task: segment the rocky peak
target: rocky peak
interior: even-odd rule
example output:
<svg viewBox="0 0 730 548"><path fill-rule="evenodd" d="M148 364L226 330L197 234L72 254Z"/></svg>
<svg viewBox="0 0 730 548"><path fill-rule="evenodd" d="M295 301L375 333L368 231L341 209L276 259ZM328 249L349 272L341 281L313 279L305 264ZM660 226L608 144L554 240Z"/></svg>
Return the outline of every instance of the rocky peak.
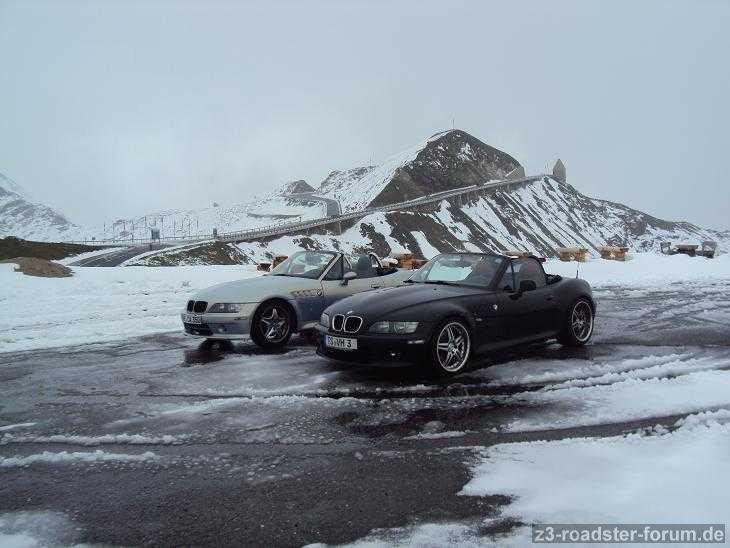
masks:
<svg viewBox="0 0 730 548"><path fill-rule="evenodd" d="M304 180L295 180L287 183L283 186L279 192L280 195L287 195L312 192L316 190L311 186Z"/></svg>
<svg viewBox="0 0 730 548"><path fill-rule="evenodd" d="M508 154L485 143L462 130L452 130L432 136L414 159L400 167L395 173L392 179L372 202L373 206L383 205L419 197L425 195L488 181L504 179L521 167L518 161Z"/></svg>

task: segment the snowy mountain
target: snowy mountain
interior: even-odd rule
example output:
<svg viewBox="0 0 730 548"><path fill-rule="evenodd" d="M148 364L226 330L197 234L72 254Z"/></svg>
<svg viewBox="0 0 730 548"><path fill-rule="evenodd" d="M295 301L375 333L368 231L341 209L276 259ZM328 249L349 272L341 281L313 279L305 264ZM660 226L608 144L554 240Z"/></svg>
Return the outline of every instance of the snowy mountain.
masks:
<svg viewBox="0 0 730 548"><path fill-rule="evenodd" d="M320 195L339 200L343 212L354 211L370 206L381 206L480 182L503 179L514 170L521 167L513 157L482 142L463 131L455 130L435 134L425 141L384 161L381 165L361 167L344 171L333 171L323 182L317 192Z"/></svg>
<svg viewBox="0 0 730 548"><path fill-rule="evenodd" d="M339 236L311 236L307 245L317 247L340 246L344 248L371 248L383 256L392 250L407 249L426 257L450 250L484 251L527 250L542 256L555 256L555 247L580 246L594 250L601 245L626 245L635 251L658 251L661 241L700 243L705 240L717 240L724 251L730 249L730 239L727 234L700 228L689 223L664 221L623 205L587 197L568 184L546 177L535 182L518 184L465 199L452 198L412 211L399 211L371 214L353 224Z"/></svg>
<svg viewBox="0 0 730 548"><path fill-rule="evenodd" d="M263 252L289 252L298 246L351 249L371 249L384 256L392 250L407 249L426 257L448 250L526 250L544 256L555 256L556 247L579 246L594 250L601 245L625 245L636 251L658 251L661 241L700 243L705 240L717 240L722 251L730 250L730 233L704 229L690 223L666 221L621 204L587 197L569 184L551 176L534 182L517 184L465 198L452 198L413 210L371 214L345 227L341 235L286 236L265 244L240 244L252 256ZM390 158L380 165L332 172L319 187L317 194L340 200L343 211L355 211L366 207L395 203L425 195L524 173L516 159L459 130L437 134L415 147Z"/></svg>
<svg viewBox="0 0 730 548"><path fill-rule="evenodd" d="M495 190L446 199L414 209L372 214L356 221L342 222L343 234L334 235L322 229L319 234L295 235L239 245L251 258L305 247L371 249L382 255L405 248L425 257L447 250L526 250L545 256L555 256L555 247L580 246L593 249L604 244L625 245L636 251L657 251L661 241L693 243L716 239L722 251L730 251L730 232L707 230L689 223L662 220L624 205L585 196L558 175L527 183L517 183ZM322 198L339 201L343 212L355 211L485 182L523 176L524 170L515 158L458 129L435 134L425 141L376 165L331 172L316 190L303 180L292 181L266 196L245 203L213 204L205 207L159 211L106 223L101 227L80 229L52 209L23 198L21 189L7 179L0 180L0 236L11 235L40 240L66 240L94 237L98 240L113 238L148 238L152 227L160 228L162 237L210 236L215 228L221 233L326 216L328 204Z"/></svg>
<svg viewBox="0 0 730 548"><path fill-rule="evenodd" d="M46 241L57 240L70 240L78 238L80 233L79 227L72 223L62 214L45 205L35 202L27 191L8 177L0 173L0 237L9 236L15 236L27 239L34 239Z"/></svg>

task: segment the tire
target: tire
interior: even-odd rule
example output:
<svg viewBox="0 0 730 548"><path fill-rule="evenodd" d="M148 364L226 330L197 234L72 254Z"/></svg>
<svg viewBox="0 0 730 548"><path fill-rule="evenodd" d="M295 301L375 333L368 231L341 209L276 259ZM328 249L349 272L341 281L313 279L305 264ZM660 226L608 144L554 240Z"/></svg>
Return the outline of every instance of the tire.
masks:
<svg viewBox="0 0 730 548"><path fill-rule="evenodd" d="M590 339L592 335L594 327L594 312L591 304L586 298L580 298L571 305L564 320L563 328L558 337L558 341L563 345L576 347L585 345Z"/></svg>
<svg viewBox="0 0 730 548"><path fill-rule="evenodd" d="M449 318L440 323L435 330L430 342L430 359L431 371L439 376L446 377L456 375L466 370L472 351L471 336L468 326L464 321L458 318Z"/></svg>
<svg viewBox="0 0 730 548"><path fill-rule="evenodd" d="M276 349L284 347L288 342L292 334L294 326L294 316L293 312L288 304L279 300L271 300L263 303L258 307L252 319L250 332L253 342L262 348L267 349Z"/></svg>

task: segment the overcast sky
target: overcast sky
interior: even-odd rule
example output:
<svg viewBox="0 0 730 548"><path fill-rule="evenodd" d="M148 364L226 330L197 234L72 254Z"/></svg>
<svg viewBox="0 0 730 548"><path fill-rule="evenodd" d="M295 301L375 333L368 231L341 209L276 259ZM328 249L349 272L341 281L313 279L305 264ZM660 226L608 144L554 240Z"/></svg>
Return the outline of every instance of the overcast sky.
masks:
<svg viewBox="0 0 730 548"><path fill-rule="evenodd" d="M513 155L533 174L563 157L570 184L589 195L622 202L664 218L682 219L717 228L730 229L729 133L730 123L730 1L669 1L399 2L362 1L232 2L53 2L0 0L0 169L40 200L63 210L75 223L95 223L156 209L208 205L212 201L242 201L299 177L317 186L329 171L376 162L453 125Z"/></svg>

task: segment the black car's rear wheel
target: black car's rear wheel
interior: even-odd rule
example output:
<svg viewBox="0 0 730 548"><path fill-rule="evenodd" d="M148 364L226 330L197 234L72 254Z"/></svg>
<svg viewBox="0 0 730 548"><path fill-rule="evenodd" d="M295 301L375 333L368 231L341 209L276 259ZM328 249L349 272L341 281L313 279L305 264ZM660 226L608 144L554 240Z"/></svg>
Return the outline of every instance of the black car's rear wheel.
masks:
<svg viewBox="0 0 730 548"><path fill-rule="evenodd" d="M252 341L263 348L271 349L280 348L286 345L292 334L293 322L293 315L288 305L283 302L277 301L269 301L262 304L256 311L252 319L250 330Z"/></svg>
<svg viewBox="0 0 730 548"><path fill-rule="evenodd" d="M438 374L445 376L456 375L465 369L471 355L471 341L468 327L460 319L448 319L440 324L434 332L431 342L431 362L432 370Z"/></svg>
<svg viewBox="0 0 730 548"><path fill-rule="evenodd" d="M581 346L586 344L590 339L592 335L594 326L594 314L592 304L587 300L583 298L577 300L568 310L563 329L557 340L562 344L569 346Z"/></svg>

